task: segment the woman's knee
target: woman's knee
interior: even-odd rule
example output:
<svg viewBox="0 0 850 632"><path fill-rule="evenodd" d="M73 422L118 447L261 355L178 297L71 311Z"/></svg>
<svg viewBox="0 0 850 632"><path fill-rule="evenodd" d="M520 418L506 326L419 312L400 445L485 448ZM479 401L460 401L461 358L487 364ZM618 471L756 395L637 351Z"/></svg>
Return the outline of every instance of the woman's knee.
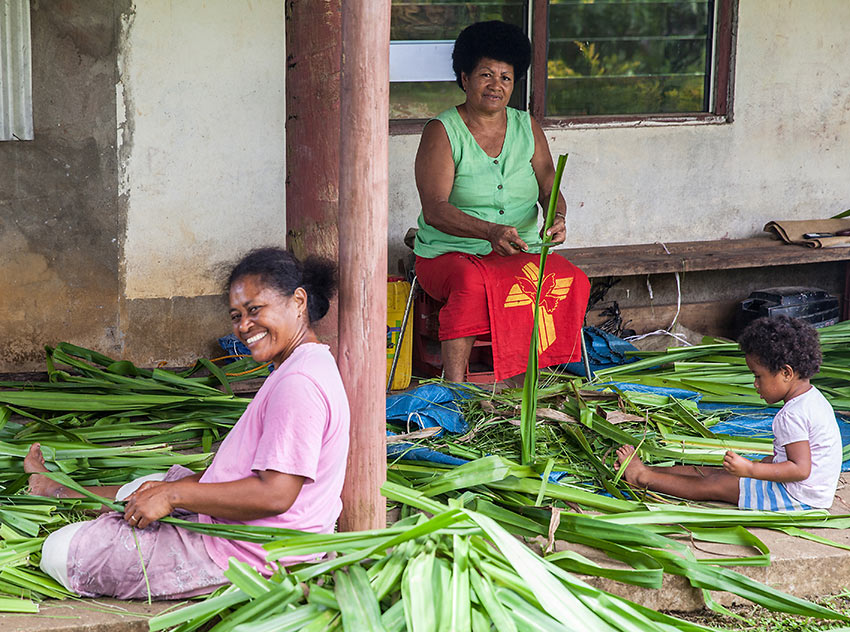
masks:
<svg viewBox="0 0 850 632"><path fill-rule="evenodd" d="M69 590L73 590L69 584L68 575L68 557L72 538L87 521L83 521L67 525L51 533L45 540L42 547L40 566L41 570L50 576Z"/></svg>
<svg viewBox="0 0 850 632"><path fill-rule="evenodd" d="M432 260L417 260L417 274L420 284L428 295L439 301L445 302L451 299L452 295L458 292L471 291L477 291L484 292L484 280L482 274L475 264L468 259L468 255L461 253L448 253Z"/></svg>
<svg viewBox="0 0 850 632"><path fill-rule="evenodd" d="M150 481L161 481L165 480L167 473L156 473L140 477L122 486L116 494L115 500L120 502L125 500L145 482Z"/></svg>
<svg viewBox="0 0 850 632"><path fill-rule="evenodd" d="M486 297L484 278L481 271L477 265L469 260L465 257L458 257L456 264L450 279L450 290L453 292L462 292L468 295L480 294L482 297Z"/></svg>

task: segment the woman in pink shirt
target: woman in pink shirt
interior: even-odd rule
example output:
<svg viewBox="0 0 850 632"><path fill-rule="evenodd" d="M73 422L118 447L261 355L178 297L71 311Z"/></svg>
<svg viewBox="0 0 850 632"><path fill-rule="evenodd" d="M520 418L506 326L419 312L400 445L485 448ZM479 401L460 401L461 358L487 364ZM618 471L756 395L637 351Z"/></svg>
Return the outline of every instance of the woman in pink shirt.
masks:
<svg viewBox="0 0 850 632"><path fill-rule="evenodd" d="M338 370L327 346L320 344L311 325L325 315L336 286L335 268L329 261L310 257L302 264L288 252L274 247L253 251L234 267L227 282L233 330L259 363L272 362L274 369L218 450L210 466L200 474L176 465L165 474L148 476L121 487L92 488L99 495L127 501L124 513L109 512L93 520L68 525L50 535L43 546L41 568L68 588L85 596L105 595L128 599L148 596L139 550L144 561L153 598L180 598L205 593L226 582L222 574L231 556L248 563L267 575L273 571L260 544L206 536L157 521L171 514L202 523L249 524L325 533L332 532L342 505L340 498L348 449L349 407ZM39 445L34 443L24 463L32 494L57 497L78 495L38 473L46 470Z"/></svg>

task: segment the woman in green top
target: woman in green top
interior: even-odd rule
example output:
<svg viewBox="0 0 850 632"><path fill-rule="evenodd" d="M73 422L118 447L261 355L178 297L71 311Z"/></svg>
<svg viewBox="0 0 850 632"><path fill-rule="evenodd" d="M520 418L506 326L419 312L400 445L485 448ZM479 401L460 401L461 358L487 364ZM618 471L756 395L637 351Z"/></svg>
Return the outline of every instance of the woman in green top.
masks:
<svg viewBox="0 0 850 632"><path fill-rule="evenodd" d="M518 27L497 21L476 23L461 32L453 49L453 67L458 83L466 94L465 102L444 112L425 126L416 158L415 175L422 208L415 246L417 276L426 293L446 303L439 316L444 376L448 381L462 382L475 337L490 331L485 290L474 265L470 267L471 256L483 257L494 253L505 258L527 251L528 244L539 240L537 224L539 202L546 209L556 170L542 128L528 113L507 107L516 81L527 73L531 51L528 39ZM559 193L554 224L548 231L554 244L565 240L565 200Z"/></svg>

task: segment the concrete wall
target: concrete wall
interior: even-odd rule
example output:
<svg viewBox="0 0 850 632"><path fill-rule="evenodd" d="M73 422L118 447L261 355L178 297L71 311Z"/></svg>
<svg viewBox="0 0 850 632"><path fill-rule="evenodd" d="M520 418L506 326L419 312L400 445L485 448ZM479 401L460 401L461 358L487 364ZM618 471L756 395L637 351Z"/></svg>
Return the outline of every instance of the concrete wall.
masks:
<svg viewBox="0 0 850 632"><path fill-rule="evenodd" d="M215 338L229 331L216 270L250 246L284 242L284 5L276 0L88 0L84 2L32 1L33 74L35 141L0 144L0 372L43 369L43 345L68 340L144 364L166 360L172 365L187 364L199 354L214 353ZM815 6L803 0L740 0L734 122L722 125L584 129L548 132L552 153L570 152L564 189L570 208L570 245L584 245L740 237L758 233L767 219L825 217L850 207L850 77L849 2L824 0ZM400 240L419 212L412 167L419 135L390 138L390 271L407 252ZM687 297L729 285L728 279L704 280L692 274L685 283ZM673 291L667 279L656 283L656 295ZM840 275L826 271L831 288ZM636 282L630 298L645 290Z"/></svg>
<svg viewBox="0 0 850 632"><path fill-rule="evenodd" d="M284 242L284 77L285 69L283 4L275 0L181 0L88 0L83 3L41 0L32 3L33 76L35 141L0 144L0 372L43 369L43 345L67 340L147 365L166 359L171 365L189 364L199 354L214 353L215 339L230 330L220 290L222 265L250 247Z"/></svg>
<svg viewBox="0 0 850 632"><path fill-rule="evenodd" d="M180 364L192 361L231 328L221 296L222 273L228 263L252 246L285 244L285 41L283 3L273 0L249 1L147 0L136 3L134 14L123 19L119 59L118 109L123 142L119 160L122 206L126 211L126 235L123 241L123 296L122 322L126 323L124 353L146 364L162 359Z"/></svg>
<svg viewBox="0 0 850 632"><path fill-rule="evenodd" d="M113 12L127 10L129 2L90 0L82 10L80 3L32 2L33 115L36 140L0 142L0 320L0 370L10 371L43 368L43 345L68 340L114 353L120 346L117 312L119 290L120 244L125 222L118 209L114 95L115 91L117 34Z"/></svg>
<svg viewBox="0 0 850 632"><path fill-rule="evenodd" d="M850 207L850 53L847 26L850 22L850 4L845 0L826 0L813 4L804 0L740 0L733 123L728 124L654 127L573 129L547 132L552 154L570 153L562 188L568 203L568 245L581 246L746 237L756 235L770 219L825 218ZM414 225L419 210L412 168L419 137L393 136L390 145L390 269L408 252L400 243L407 228ZM700 291L690 284L688 291Z"/></svg>

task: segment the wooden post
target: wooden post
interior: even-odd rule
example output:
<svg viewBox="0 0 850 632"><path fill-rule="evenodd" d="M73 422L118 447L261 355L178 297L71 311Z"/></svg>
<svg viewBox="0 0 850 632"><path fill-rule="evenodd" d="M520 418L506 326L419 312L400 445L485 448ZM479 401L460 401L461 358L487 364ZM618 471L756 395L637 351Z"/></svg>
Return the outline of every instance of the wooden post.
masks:
<svg viewBox="0 0 850 632"><path fill-rule="evenodd" d="M341 37L340 0L293 0L285 3L287 67L286 78L286 209L287 247L302 260L308 253L323 256L338 261L338 195L340 140L339 136ZM338 344L337 301L333 301L327 314L316 326L317 333L336 355Z"/></svg>
<svg viewBox="0 0 850 632"><path fill-rule="evenodd" d="M338 526L342 530L361 530L386 527L386 503L379 490L386 477L385 410L387 289L389 49L390 0L346 0L342 4L342 45L340 142L339 231L340 290L339 295L339 365L349 398L352 413L347 476L342 496L343 510Z"/></svg>

